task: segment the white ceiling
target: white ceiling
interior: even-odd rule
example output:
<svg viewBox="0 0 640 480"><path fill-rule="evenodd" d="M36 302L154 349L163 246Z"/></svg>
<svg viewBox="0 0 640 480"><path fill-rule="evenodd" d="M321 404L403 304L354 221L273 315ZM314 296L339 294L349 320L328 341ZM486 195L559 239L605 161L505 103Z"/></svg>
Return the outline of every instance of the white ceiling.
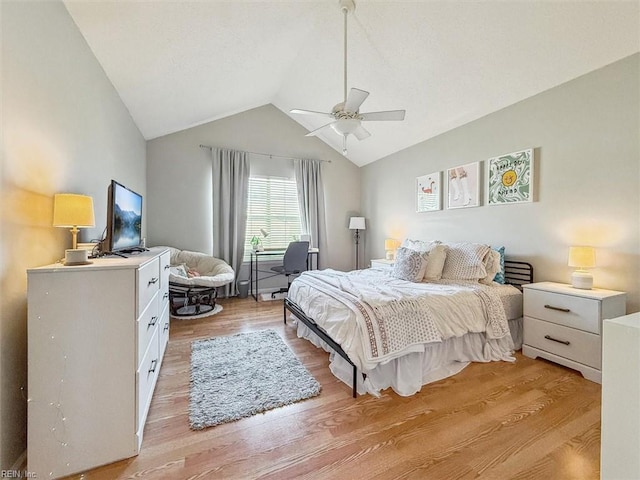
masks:
<svg viewBox="0 0 640 480"><path fill-rule="evenodd" d="M348 85L372 92L360 112L396 109L407 109L405 122L367 122L365 126L373 135L360 142L350 135L347 157L357 165L364 165L640 51L640 1L628 1L390 1L356 0L356 10L349 18ZM147 140L271 103L310 130L327 123L326 119L289 114L292 107L327 112L342 99L343 19L337 0L175 1L66 1L65 5ZM341 152L341 137L330 131L320 139Z"/></svg>

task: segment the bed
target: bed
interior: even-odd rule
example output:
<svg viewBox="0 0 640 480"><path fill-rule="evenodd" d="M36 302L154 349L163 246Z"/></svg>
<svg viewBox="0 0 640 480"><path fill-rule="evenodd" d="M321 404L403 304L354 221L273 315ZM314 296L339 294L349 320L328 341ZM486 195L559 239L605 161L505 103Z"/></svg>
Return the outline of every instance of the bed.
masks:
<svg viewBox="0 0 640 480"><path fill-rule="evenodd" d="M505 260L503 247L499 257L497 249L477 244L444 244L440 242L410 243L405 242L399 250L394 272L369 269L344 272L329 270L306 272L292 282L284 307L284 320L286 324L288 312L296 319L297 335L330 352L330 369L337 378L352 387L353 395L368 393L376 396L387 387L404 396L414 395L424 385L457 374L471 362L514 361L513 351L521 348L522 340L522 300L521 285L532 282L534 269L528 263ZM406 279L396 268L408 254L415 260L409 263L414 272ZM430 261L437 274L424 268ZM444 250L446 256L435 255L435 245L441 255ZM502 276L500 284L494 280L495 275ZM460 278L480 275L484 278Z"/></svg>

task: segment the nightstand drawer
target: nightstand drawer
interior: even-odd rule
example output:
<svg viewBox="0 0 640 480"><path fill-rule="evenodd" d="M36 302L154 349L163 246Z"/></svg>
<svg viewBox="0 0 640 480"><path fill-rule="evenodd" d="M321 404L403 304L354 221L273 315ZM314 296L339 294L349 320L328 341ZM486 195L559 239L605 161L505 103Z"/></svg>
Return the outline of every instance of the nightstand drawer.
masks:
<svg viewBox="0 0 640 480"><path fill-rule="evenodd" d="M600 333L600 300L531 289L527 289L524 298L524 311L525 315L550 322L597 334Z"/></svg>
<svg viewBox="0 0 640 480"><path fill-rule="evenodd" d="M599 335L528 317L524 317L524 343L530 346L552 353L597 369L601 369L601 348L600 343L601 339Z"/></svg>

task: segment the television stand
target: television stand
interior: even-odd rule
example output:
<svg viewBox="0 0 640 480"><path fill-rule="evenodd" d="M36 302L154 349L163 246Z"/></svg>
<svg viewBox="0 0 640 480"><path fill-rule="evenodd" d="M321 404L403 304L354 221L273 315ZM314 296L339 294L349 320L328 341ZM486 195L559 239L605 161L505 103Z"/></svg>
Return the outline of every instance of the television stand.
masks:
<svg viewBox="0 0 640 480"><path fill-rule="evenodd" d="M144 247L132 247L130 248L119 250L119 252L124 253L130 254L134 253L138 253L142 252L149 251L149 249Z"/></svg>
<svg viewBox="0 0 640 480"><path fill-rule="evenodd" d="M99 256L101 256L99 257L113 255L115 256L119 256L123 258L130 258L120 252L104 251L106 252L101 252Z"/></svg>

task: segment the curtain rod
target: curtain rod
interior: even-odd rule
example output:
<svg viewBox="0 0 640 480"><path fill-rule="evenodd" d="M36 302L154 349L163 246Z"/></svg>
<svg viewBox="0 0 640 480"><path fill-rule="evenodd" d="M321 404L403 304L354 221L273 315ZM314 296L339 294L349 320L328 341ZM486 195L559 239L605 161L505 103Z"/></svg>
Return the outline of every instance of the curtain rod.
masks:
<svg viewBox="0 0 640 480"><path fill-rule="evenodd" d="M247 151L244 153L247 153L255 155L266 156L272 158L274 158L273 157L286 159L297 160L297 158L292 157L273 154L268 154L257 152L253 152ZM200 144L199 147L207 149L212 150L213 147L208 145ZM321 162L332 163L332 161L330 160L318 160Z"/></svg>

